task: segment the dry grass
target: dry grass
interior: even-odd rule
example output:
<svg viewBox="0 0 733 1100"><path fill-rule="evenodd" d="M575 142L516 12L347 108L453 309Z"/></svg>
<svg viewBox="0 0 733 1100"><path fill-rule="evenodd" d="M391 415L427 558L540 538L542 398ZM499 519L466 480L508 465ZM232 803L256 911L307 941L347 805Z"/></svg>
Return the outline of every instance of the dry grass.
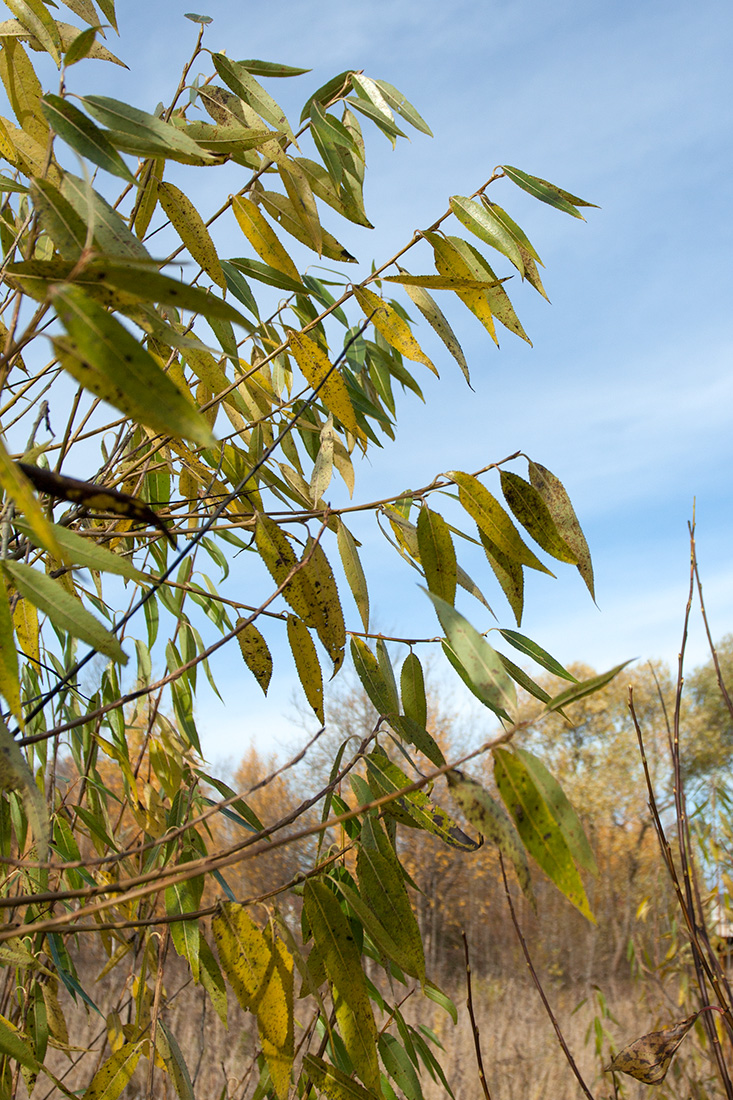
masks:
<svg viewBox="0 0 733 1100"><path fill-rule="evenodd" d="M528 976L519 975L503 979L474 979L474 1000L491 1100L580 1100L584 1095L560 1050L555 1034ZM254 1064L258 1050L256 1027L229 996L229 1029L225 1030L200 988L186 982L185 968L173 957L167 968L164 1020L177 1039L192 1076L197 1100L249 1100L259 1075ZM658 990L651 995L652 1007L644 1005L640 986L619 982L603 991L616 1023L602 1016L592 987L562 986L549 980L546 991L569 1046L595 1100L616 1100L610 1074L601 1073L601 1062L609 1056L609 1038L618 1050L631 1039L685 1014L685 1009L675 1010ZM445 1052L437 1051L457 1100L479 1100L481 1094L462 978L459 974L451 992L460 1012L457 1026L444 1011L416 991L402 1010L411 1024L430 1026L439 1037ZM693 1034L677 1056L666 1084L652 1090L625 1077L616 1096L631 1100L715 1100L722 1095L713 1082L706 1090L700 1079L710 1073ZM95 1049L100 1055L86 1054L75 1069L65 1055L55 1054L52 1067L70 1088L84 1090L98 1062L111 1052L104 1042L104 1019L67 1000L70 1042ZM123 976L115 971L96 987L87 987L103 1014L119 1010L123 1024L135 1018ZM124 1095L125 1100L138 1100L147 1095L147 1062L143 1059ZM165 1074L157 1069L153 1095L161 1100L176 1096ZM424 1075L425 1100L445 1100L445 1089ZM602 1058L596 1054L596 1015L605 1030ZM55 1100L59 1092L47 1090L40 1079L33 1098ZM304 1032L296 1028L296 1044Z"/></svg>

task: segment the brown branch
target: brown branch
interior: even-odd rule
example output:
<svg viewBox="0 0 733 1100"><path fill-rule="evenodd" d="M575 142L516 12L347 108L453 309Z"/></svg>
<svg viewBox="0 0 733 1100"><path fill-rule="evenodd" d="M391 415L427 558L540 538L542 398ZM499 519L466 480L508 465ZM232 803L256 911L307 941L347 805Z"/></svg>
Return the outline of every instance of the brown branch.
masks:
<svg viewBox="0 0 733 1100"><path fill-rule="evenodd" d="M470 1019L479 1078L485 1100L492 1100L485 1073L480 1042L480 1034L474 1011L472 992L471 972L468 941L464 929L461 933L463 939L464 947L466 976L467 998L466 1004Z"/></svg>

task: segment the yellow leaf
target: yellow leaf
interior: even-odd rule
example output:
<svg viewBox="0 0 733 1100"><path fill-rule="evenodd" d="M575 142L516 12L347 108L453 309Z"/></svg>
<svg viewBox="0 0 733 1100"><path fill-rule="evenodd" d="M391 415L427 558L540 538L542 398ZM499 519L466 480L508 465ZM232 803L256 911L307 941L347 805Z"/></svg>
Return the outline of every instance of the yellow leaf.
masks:
<svg viewBox="0 0 733 1100"><path fill-rule="evenodd" d="M426 356L415 339L406 321L386 302L368 289L355 287L355 295L360 306L367 317L371 317L372 324L398 352L410 360L423 363L438 376L438 372L431 360Z"/></svg>
<svg viewBox="0 0 733 1100"><path fill-rule="evenodd" d="M294 356L303 374L314 390L318 388L318 397L328 409L354 437L364 440L365 436L358 424L346 384L338 370L333 367L324 351L305 334L288 331L288 338Z"/></svg>
<svg viewBox="0 0 733 1100"><path fill-rule="evenodd" d="M475 276L458 251L449 241L435 233L425 233L425 237L433 247L436 269L441 275L462 279L471 279ZM481 322L498 346L493 316L488 300L487 292L479 290L456 290L457 295Z"/></svg>
<svg viewBox="0 0 733 1100"><path fill-rule="evenodd" d="M18 121L23 130L39 143L45 145L48 139L49 127L39 105L42 88L31 63L21 44L14 38L5 38L0 53L0 78L3 82L11 105Z"/></svg>
<svg viewBox="0 0 733 1100"><path fill-rule="evenodd" d="M307 628L301 619L296 616L288 616L287 625L288 639L300 681L303 687L307 700L320 722L324 724L323 693L323 680L315 646Z"/></svg>
<svg viewBox="0 0 733 1100"><path fill-rule="evenodd" d="M13 501L17 509L24 514L41 546L55 556L68 564L68 559L59 546L52 529L32 491L29 481L10 458L0 437L0 486Z"/></svg>
<svg viewBox="0 0 733 1100"><path fill-rule="evenodd" d="M36 663L40 662L38 613L35 605L25 598L18 598L13 611L13 621L16 635L22 654Z"/></svg>
<svg viewBox="0 0 733 1100"><path fill-rule="evenodd" d="M321 256L322 250L323 234L312 189L305 173L298 163L281 153L277 158L278 170L293 208L309 237L316 252Z"/></svg>
<svg viewBox="0 0 733 1100"><path fill-rule="evenodd" d="M334 664L334 675L343 662L346 637L344 621L335 579L326 555L319 543L314 545L310 538L304 551L304 558L310 555L306 570L306 575L312 589L319 613L316 623L316 627L319 638L326 649Z"/></svg>
<svg viewBox="0 0 733 1100"><path fill-rule="evenodd" d="M232 207L237 221L249 242L264 262L300 284L301 278L294 263L255 203L241 196L233 198Z"/></svg>
<svg viewBox="0 0 733 1100"><path fill-rule="evenodd" d="M165 160L160 159L156 160L146 160L140 178L145 181L138 197L133 227L138 238L142 240L147 231L158 201L158 192L165 165Z"/></svg>
<svg viewBox="0 0 733 1100"><path fill-rule="evenodd" d="M212 928L221 964L242 1008L256 1014L261 1042L276 1092L284 1100L288 1093L293 1056L293 958L283 943L275 938L270 927L263 933L253 922L244 906L231 902L221 904L212 921Z"/></svg>
<svg viewBox="0 0 733 1100"><path fill-rule="evenodd" d="M158 200L184 244L193 258L220 288L226 289L226 282L213 241L197 209L188 197L175 185L162 181L158 186Z"/></svg>
<svg viewBox="0 0 733 1100"><path fill-rule="evenodd" d="M1 585L0 590L0 693L6 701L12 713L21 725L23 725L23 716L21 707L18 656L16 650L12 618L9 603L9 592L6 585Z"/></svg>
<svg viewBox="0 0 733 1100"><path fill-rule="evenodd" d="M263 636L252 622L240 629L237 638L244 662L253 674L266 695L272 673L273 663L271 654ZM237 622L237 627L246 621L240 618Z"/></svg>

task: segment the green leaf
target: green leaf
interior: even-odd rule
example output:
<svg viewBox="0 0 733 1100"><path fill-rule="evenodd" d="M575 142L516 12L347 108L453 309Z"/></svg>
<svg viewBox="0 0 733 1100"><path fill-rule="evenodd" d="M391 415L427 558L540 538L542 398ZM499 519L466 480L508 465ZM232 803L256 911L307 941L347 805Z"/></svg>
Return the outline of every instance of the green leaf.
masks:
<svg viewBox="0 0 733 1100"><path fill-rule="evenodd" d="M388 105L404 119L414 127L428 136L434 136L429 126L412 105L397 88L383 80L375 80L374 82L381 92Z"/></svg>
<svg viewBox="0 0 733 1100"><path fill-rule="evenodd" d="M54 339L54 345L66 368L81 383L128 415L163 434L189 438L205 446L214 445L214 439L205 420L162 371L155 360L125 327L78 288L68 285L56 287L53 297L57 312L67 331L68 337Z"/></svg>
<svg viewBox="0 0 733 1100"><path fill-rule="evenodd" d="M64 526L52 524L51 528L59 546L63 548L65 559L77 566L121 576L126 579L140 583L146 580L145 575L135 568L130 559L113 552L89 538L85 538ZM27 521L15 519L13 524L34 543L38 541L31 526Z"/></svg>
<svg viewBox="0 0 733 1100"><path fill-rule="evenodd" d="M104 170L122 178L131 183L136 183L134 177L118 153L105 136L80 110L63 98L47 93L41 102L43 113L54 130L71 148Z"/></svg>
<svg viewBox="0 0 733 1100"><path fill-rule="evenodd" d="M351 654L355 669L364 689L372 704L380 715L399 715L399 701L395 691L385 676L377 658L372 652L364 640L355 635L350 639Z"/></svg>
<svg viewBox="0 0 733 1100"><path fill-rule="evenodd" d="M366 580L359 557L355 540L342 521L338 526L337 542L340 556L345 575L359 612L365 632L369 631L369 599Z"/></svg>
<svg viewBox="0 0 733 1100"><path fill-rule="evenodd" d="M427 702L423 671L420 661L416 654L411 651L403 662L400 679L400 692L404 714L423 727L427 727Z"/></svg>
<svg viewBox="0 0 733 1100"><path fill-rule="evenodd" d="M538 864L564 895L587 919L594 921L584 888L563 833L543 798L523 760L509 750L499 747L493 749L495 778L503 800L513 818L523 843Z"/></svg>
<svg viewBox="0 0 733 1100"><path fill-rule="evenodd" d="M304 886L304 912L334 991L334 1008L342 1039L357 1074L365 1085L379 1093L379 1072L376 1047L377 1032L360 956L351 927L335 896L323 882L309 878Z"/></svg>
<svg viewBox="0 0 733 1100"><path fill-rule="evenodd" d="M406 715L390 716L389 721L390 725L402 740L413 745L421 752L437 767L443 766L446 762L442 752L436 741L423 725Z"/></svg>
<svg viewBox="0 0 733 1100"><path fill-rule="evenodd" d="M540 758L526 750L516 747L513 752L521 760L562 833L575 862L593 874L599 874L596 861L584 830L575 810L557 781L548 770Z"/></svg>
<svg viewBox="0 0 733 1100"><path fill-rule="evenodd" d="M245 63L233 61L221 53L213 53L212 59L217 72L231 90L241 99L256 111L264 120L285 133L292 142L296 140L284 112L252 75Z"/></svg>
<svg viewBox="0 0 733 1100"><path fill-rule="evenodd" d="M285 274L278 268L274 267L267 263L244 257L237 257L225 262L237 271L266 284L291 293L304 294L304 287L302 283ZM259 316L258 312L252 309L255 316Z"/></svg>
<svg viewBox="0 0 733 1100"><path fill-rule="evenodd" d="M130 230L118 212L86 181L67 172L63 175L62 194L85 225L89 222L93 228L93 240L98 249L107 256L119 256L151 263L151 259L144 246Z"/></svg>
<svg viewBox="0 0 733 1100"><path fill-rule="evenodd" d="M156 1034L156 1051L163 1060L168 1074L173 1082L180 1100L195 1100L195 1097L189 1071L179 1045L176 1039L163 1020L159 1018L157 1023Z"/></svg>
<svg viewBox="0 0 733 1100"><path fill-rule="evenodd" d="M475 692L482 702L501 717L510 720L507 711L516 708L516 693L513 683L507 675L495 650L456 609L432 593L427 592L432 601L451 650L466 673Z"/></svg>
<svg viewBox="0 0 733 1100"><path fill-rule="evenodd" d="M0 1052L14 1059L22 1065L32 1070L39 1070L38 1063L26 1039L18 1031L12 1023L3 1016L0 1016Z"/></svg>
<svg viewBox="0 0 733 1100"><path fill-rule="evenodd" d="M387 1032L383 1032L379 1041L379 1051L385 1070L408 1100L423 1100L423 1095L418 1076L414 1066L405 1050L396 1037Z"/></svg>
<svg viewBox="0 0 733 1100"><path fill-rule="evenodd" d="M351 1077L338 1068L328 1064L323 1059L311 1054L306 1054L303 1061L304 1068L318 1091L326 1095L329 1100L379 1100L381 1094L360 1085Z"/></svg>
<svg viewBox="0 0 733 1100"><path fill-rule="evenodd" d="M543 466L530 460L529 465L530 482L540 494L548 509L560 534L576 557L578 570L593 599L595 599L593 568L589 548L567 492L558 478Z"/></svg>
<svg viewBox="0 0 733 1100"><path fill-rule="evenodd" d="M80 98L82 103L90 115L111 130L147 143L152 150L156 150L171 159L185 161L192 158L196 163L211 164L216 163L215 158L208 154L194 141L176 127L152 115L113 98L93 95Z"/></svg>
<svg viewBox="0 0 733 1100"><path fill-rule="evenodd" d="M630 659L616 666L607 672L603 673L584 681L579 681L571 687L553 697L547 705L547 711L559 710L578 700L598 691L608 684L624 668L630 663Z"/></svg>
<svg viewBox="0 0 733 1100"><path fill-rule="evenodd" d="M122 664L127 664L127 658L117 638L103 627L101 623L84 608L80 601L71 596L61 584L45 574L21 562L5 561L3 567L22 596L27 599L47 615L57 628L83 641L99 652Z"/></svg>
<svg viewBox="0 0 733 1100"><path fill-rule="evenodd" d="M30 194L38 214L41 226L46 231L63 258L73 262L77 261L86 243L87 228L83 219L75 210L71 204L49 181L33 177L30 184Z"/></svg>
<svg viewBox="0 0 733 1100"><path fill-rule="evenodd" d="M312 71L312 69L301 68L273 62L254 59L241 60L237 63L245 68L251 75L259 77L280 78L284 78L293 77L305 74Z"/></svg>
<svg viewBox="0 0 733 1100"><path fill-rule="evenodd" d="M545 650L529 638L515 631L507 629L500 629L501 636L518 650L531 658L552 674L559 677L572 682L577 682L576 678L571 674Z"/></svg>
<svg viewBox="0 0 733 1100"><path fill-rule="evenodd" d="M448 525L439 513L431 511L424 503L418 515L417 531L420 560L423 567L430 592L452 605L455 601L457 578L457 566L455 552Z"/></svg>
<svg viewBox="0 0 733 1100"><path fill-rule="evenodd" d="M522 565L505 555L486 535L483 531L479 529L479 535L488 561L513 611L517 625L521 625L524 599L524 578Z"/></svg>
<svg viewBox="0 0 733 1100"><path fill-rule="evenodd" d="M404 877L397 861L388 858L378 850L360 845L357 854L357 873L361 895L375 914L398 948L398 956L393 959L407 973L417 978L422 982L425 978L425 962L421 934L405 886Z"/></svg>
<svg viewBox="0 0 733 1100"><path fill-rule="evenodd" d="M565 191L543 179L524 172L512 166L502 165L502 169L508 178L518 186L539 200L584 221L576 206L595 207L595 204L589 203Z"/></svg>
<svg viewBox="0 0 733 1100"><path fill-rule="evenodd" d="M532 898L531 880L525 850L515 829L507 814L483 786L475 780L455 769L446 774L448 785L453 797L468 820L483 836L498 846L503 855L510 859L514 866L520 886L527 897Z"/></svg>
<svg viewBox="0 0 733 1100"><path fill-rule="evenodd" d="M199 951L200 941L199 919L176 921L170 924L171 938L177 954L188 962L194 981L198 982L200 977ZM200 905L200 890L195 890L195 879L168 886L164 892L166 915L170 917L196 911ZM202 884L202 879L198 876L198 883Z"/></svg>
<svg viewBox="0 0 733 1100"><path fill-rule="evenodd" d="M203 25L207 25L213 22L212 16L201 15L194 13L185 13L184 17L195 23Z"/></svg>
<svg viewBox="0 0 733 1100"><path fill-rule="evenodd" d="M23 753L0 716L0 789L19 792L36 844L37 858L42 861L47 860L50 836L50 827L46 802L37 785Z"/></svg>
<svg viewBox="0 0 733 1100"><path fill-rule="evenodd" d="M500 474L502 491L509 507L516 518L535 541L548 553L559 560L573 564L579 564L575 554L560 534L549 510L538 490L518 475L501 469Z"/></svg>
<svg viewBox="0 0 733 1100"><path fill-rule="evenodd" d="M498 219L493 218L490 213L479 203L474 200L460 196L453 196L449 199L452 212L467 229L480 239L506 256L524 277L524 265L519 247L512 236L504 228Z"/></svg>
<svg viewBox="0 0 733 1100"><path fill-rule="evenodd" d="M402 823L414 828L419 828L437 836L450 847L465 851L474 851L481 845L463 832L447 812L435 803L421 790L414 790L386 804L385 811ZM401 790L411 785L409 778L380 751L374 751L365 758L371 786L377 798Z"/></svg>
<svg viewBox="0 0 733 1100"><path fill-rule="evenodd" d="M96 1072L89 1086L83 1095L82 1100L116 1100L122 1093L131 1079L142 1053L142 1042L127 1042L111 1055Z"/></svg>

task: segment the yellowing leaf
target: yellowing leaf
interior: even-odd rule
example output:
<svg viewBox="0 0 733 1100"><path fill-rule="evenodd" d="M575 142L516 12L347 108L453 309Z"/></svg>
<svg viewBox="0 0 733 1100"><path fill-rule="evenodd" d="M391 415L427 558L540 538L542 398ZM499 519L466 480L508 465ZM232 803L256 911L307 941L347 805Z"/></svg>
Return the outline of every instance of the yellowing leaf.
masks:
<svg viewBox="0 0 733 1100"><path fill-rule="evenodd" d="M434 258L437 271L442 275L459 279L473 279L473 272L454 245L439 234L430 232L423 234L434 249ZM462 302L471 310L498 345L492 311L486 292L479 290L460 290L455 291Z"/></svg>
<svg viewBox="0 0 733 1100"><path fill-rule="evenodd" d="M455 481L459 488L459 500L463 507L472 517L478 525L506 556L518 563L552 575L523 541L506 512L480 481L471 475L458 471L450 471L448 475Z"/></svg>
<svg viewBox="0 0 733 1100"><path fill-rule="evenodd" d="M142 1053L142 1042L127 1042L111 1055L96 1072L89 1086L83 1095L82 1100L116 1100L122 1093L132 1077Z"/></svg>
<svg viewBox="0 0 733 1100"><path fill-rule="evenodd" d="M337 368L333 367L324 351L307 334L288 331L288 337L290 346L297 363L306 379L314 390L317 390L318 397L328 409L355 438L363 440L364 434L357 422L351 399L345 383Z"/></svg>
<svg viewBox="0 0 733 1100"><path fill-rule="evenodd" d="M426 289L406 283L405 288L408 295L440 338L458 364L466 379L470 385L470 377L467 363L461 347L450 324L436 302Z"/></svg>
<svg viewBox="0 0 733 1100"><path fill-rule="evenodd" d="M231 902L221 904L211 922L221 964L243 1009L256 1014L263 1050L277 1094L283 1100L288 1094L294 1047L293 1034L293 959L283 943L275 938L269 926L265 934L255 925L244 906Z"/></svg>
<svg viewBox="0 0 733 1100"><path fill-rule="evenodd" d="M354 634L351 639L351 654L355 669L364 689L372 704L380 715L394 716L398 715L400 709L396 691L385 675L376 656L371 651L365 640Z"/></svg>
<svg viewBox="0 0 733 1100"><path fill-rule="evenodd" d="M192 439L207 447L214 442L209 426L160 368L153 357L124 326L78 288L68 285L58 287L53 295L56 309L69 337L56 339L54 343L66 369L82 384L120 409L124 413L147 425L156 432Z"/></svg>
<svg viewBox="0 0 733 1100"><path fill-rule="evenodd" d="M7 703L12 713L18 722L23 726L23 717L20 696L19 670L12 619L7 588L3 583L0 587L0 693Z"/></svg>
<svg viewBox="0 0 733 1100"><path fill-rule="evenodd" d="M59 546L54 534L53 526L46 517L31 489L30 483L16 463L11 460L0 436L0 485L14 503L19 512L23 514L31 527L38 542L55 557L66 560L64 553Z"/></svg>
<svg viewBox="0 0 733 1100"><path fill-rule="evenodd" d="M321 723L325 722L323 704L323 679L314 643L307 628L301 619L296 616L288 616L287 625L288 639L300 681L308 702Z"/></svg>
<svg viewBox="0 0 733 1100"><path fill-rule="evenodd" d="M418 543L421 563L424 570L429 590L450 604L454 604L457 581L457 568L455 551L448 526L440 514L432 511L424 504L420 511L417 524Z"/></svg>
<svg viewBox="0 0 733 1100"><path fill-rule="evenodd" d="M300 285L301 279L296 267L257 205L249 199L237 195L232 202L232 208L238 223L251 245L265 263L281 272L296 283Z"/></svg>
<svg viewBox="0 0 733 1100"><path fill-rule="evenodd" d="M257 680L266 695L272 673L273 667L272 657L264 637L253 623L249 623L237 633L237 638L244 661ZM238 618L237 626L246 621Z"/></svg>
<svg viewBox="0 0 733 1100"><path fill-rule="evenodd" d="M560 826L552 814L523 759L509 750L498 747L493 750L495 779L503 800L514 820L518 832L526 848L541 868L568 899L587 919L594 921L583 884Z"/></svg>
<svg viewBox="0 0 733 1100"><path fill-rule="evenodd" d="M309 877L304 887L304 910L317 947L322 955L328 977L334 989L334 1006L340 1033L357 1075L367 1087L380 1092L378 1063L376 1046L377 1032L360 956L350 925L335 896L324 884Z"/></svg>
<svg viewBox="0 0 733 1100"><path fill-rule="evenodd" d="M315 627L319 638L334 664L334 675L343 663L346 637L344 620L335 579L330 565L320 543L315 544L309 538L304 551L304 558L309 559L305 568L305 574L310 585L318 612L315 618Z"/></svg>
<svg viewBox="0 0 733 1100"><path fill-rule="evenodd" d="M369 631L369 600L366 579L362 568L354 538L341 521L338 529L337 542L343 568L350 588L360 614L365 631Z"/></svg>
<svg viewBox="0 0 733 1100"><path fill-rule="evenodd" d="M17 639L22 655L35 662L40 664L39 631L38 614L35 605L27 599L19 598L16 603L13 613L13 620Z"/></svg>
<svg viewBox="0 0 733 1100"><path fill-rule="evenodd" d="M189 198L175 185L163 181L158 184L158 200L187 249L193 258L219 287L226 289L227 284L218 257L214 243L199 212Z"/></svg>
<svg viewBox="0 0 733 1100"><path fill-rule="evenodd" d="M425 980L425 961L421 934L406 889L403 875L396 860L391 860L376 849L360 845L357 854L357 874L361 894L396 944L400 955L395 960L401 968L421 981Z"/></svg>
<svg viewBox="0 0 733 1100"><path fill-rule="evenodd" d="M42 861L48 859L48 848L50 836L50 827L46 802L37 785L23 753L2 719L0 717L0 789L19 792L23 803L27 818L35 839L38 859Z"/></svg>
<svg viewBox="0 0 733 1100"><path fill-rule="evenodd" d="M49 129L40 107L41 85L21 44L13 38L5 38L0 53L0 75L6 90L9 100L20 126L33 138L41 144L47 144Z"/></svg>
<svg viewBox="0 0 733 1100"><path fill-rule="evenodd" d="M355 287L354 292L360 307L378 331L383 335L387 342L408 359L424 364L437 375L438 371L422 350L413 335L408 324L390 305L367 288Z"/></svg>
<svg viewBox="0 0 733 1100"><path fill-rule="evenodd" d="M446 778L453 797L468 820L481 834L498 846L503 854L512 861L520 884L524 893L531 898L532 894L530 875L525 850L515 829L506 813L483 786L475 780L455 769L447 773Z"/></svg>
<svg viewBox="0 0 733 1100"><path fill-rule="evenodd" d="M0 1016L0 1053L8 1055L24 1066L32 1070L38 1070L38 1063L25 1037L20 1035L16 1027L8 1020L4 1016Z"/></svg>
<svg viewBox="0 0 733 1100"><path fill-rule="evenodd" d="M277 192L265 191L260 194L263 206L278 223L286 231L307 247L313 249L314 244L310 233L303 224L298 214L297 209L290 198ZM354 258L335 237L321 226L321 243L319 255L340 262L357 262Z"/></svg>
<svg viewBox="0 0 733 1100"><path fill-rule="evenodd" d="M59 68L61 63L60 53L62 45L58 27L46 7L42 0L6 0L6 5L21 23L38 41L41 45L51 56Z"/></svg>

